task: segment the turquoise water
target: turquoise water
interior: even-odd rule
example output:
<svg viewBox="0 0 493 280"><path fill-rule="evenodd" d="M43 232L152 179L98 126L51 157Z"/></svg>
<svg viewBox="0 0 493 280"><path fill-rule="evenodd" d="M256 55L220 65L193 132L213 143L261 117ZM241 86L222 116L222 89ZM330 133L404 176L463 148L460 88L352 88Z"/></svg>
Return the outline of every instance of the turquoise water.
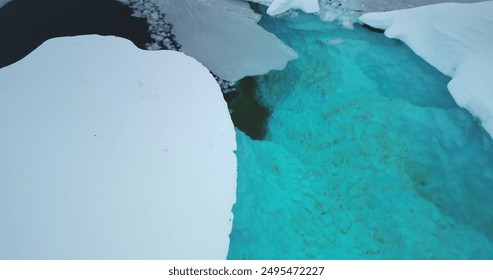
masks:
<svg viewBox="0 0 493 280"><path fill-rule="evenodd" d="M257 78L257 97L272 112L266 126L267 134L262 141L253 140L238 130L238 179L237 202L233 210L235 216L228 259L493 259L493 142L473 116L456 105L445 87L449 79L424 62L403 44L357 26L354 30L345 30L334 24L321 22L316 16L301 14L297 17L265 18L260 23L297 51L300 57L286 68Z"/></svg>

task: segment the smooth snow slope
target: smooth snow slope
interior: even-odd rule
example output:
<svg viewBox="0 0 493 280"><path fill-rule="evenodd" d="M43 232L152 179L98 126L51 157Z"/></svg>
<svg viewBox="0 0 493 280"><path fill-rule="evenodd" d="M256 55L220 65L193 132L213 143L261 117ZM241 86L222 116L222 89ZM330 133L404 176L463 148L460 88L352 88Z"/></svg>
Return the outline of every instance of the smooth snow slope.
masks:
<svg viewBox="0 0 493 280"><path fill-rule="evenodd" d="M236 181L235 132L219 87L206 68L184 54L168 51L148 52L137 49L130 41L115 37L82 36L49 40L21 61L0 70L0 259L225 259L228 249Z"/></svg>
<svg viewBox="0 0 493 280"><path fill-rule="evenodd" d="M265 74L271 70L281 70L285 68L287 62L297 58L297 54L272 34L257 25L260 17L251 10L247 2L240 0L149 0L156 4L162 11L166 13L173 27L177 40L182 46L182 51L200 61L214 73L225 80L236 81L246 76Z"/></svg>
<svg viewBox="0 0 493 280"><path fill-rule="evenodd" d="M390 38L395 38L403 41L417 54L440 71L453 78L448 85L449 90L459 106L464 107L481 120L482 124L489 134L493 136L493 54L493 21L490 17L493 13L493 0L474 4L456 4L450 3L425 6L407 10L366 14L360 17L360 21L377 28L386 29L385 35Z"/></svg>

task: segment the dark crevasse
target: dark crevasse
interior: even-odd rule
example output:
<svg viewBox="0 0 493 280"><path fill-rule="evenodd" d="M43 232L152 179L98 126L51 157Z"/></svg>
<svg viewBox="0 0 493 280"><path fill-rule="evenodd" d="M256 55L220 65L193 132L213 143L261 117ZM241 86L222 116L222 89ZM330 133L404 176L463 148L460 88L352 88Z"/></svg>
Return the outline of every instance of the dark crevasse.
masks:
<svg viewBox="0 0 493 280"><path fill-rule="evenodd" d="M358 26L353 30L346 30L335 24L321 22L317 16L300 13L297 17L285 16L273 18L264 16L260 23L297 51L301 58L292 62L282 71L273 71L256 79L256 98L270 113L266 126L266 135L262 141L255 141L241 132L237 134L238 179L237 202L233 210L235 216L228 259L487 259L493 256L493 141L471 114L455 104L446 87L450 79L427 64L402 43Z"/></svg>
<svg viewBox="0 0 493 280"><path fill-rule="evenodd" d="M145 44L153 41L148 32L148 25L145 19L132 17L132 9L115 0L23 0L13 0L0 9L0 68L11 64L23 58L46 40L56 37L81 35L88 34L113 35L129 39L139 48L144 48Z"/></svg>

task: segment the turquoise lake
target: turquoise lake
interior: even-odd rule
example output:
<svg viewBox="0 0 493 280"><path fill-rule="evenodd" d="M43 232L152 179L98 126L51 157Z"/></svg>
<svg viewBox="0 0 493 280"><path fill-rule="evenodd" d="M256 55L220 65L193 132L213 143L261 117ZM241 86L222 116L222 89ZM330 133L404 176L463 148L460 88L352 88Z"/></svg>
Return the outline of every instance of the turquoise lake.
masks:
<svg viewBox="0 0 493 280"><path fill-rule="evenodd" d="M290 63L284 71L272 71L267 75L256 77L256 98L270 113L262 140L253 140L238 130L238 175L237 202L232 210L235 214L228 259L493 259L493 141L471 114L457 106L447 90L449 79L418 57L404 44L356 25L354 30L345 30L335 23L321 22L317 16L300 13L297 17L263 17L260 24L298 52L299 59Z"/></svg>

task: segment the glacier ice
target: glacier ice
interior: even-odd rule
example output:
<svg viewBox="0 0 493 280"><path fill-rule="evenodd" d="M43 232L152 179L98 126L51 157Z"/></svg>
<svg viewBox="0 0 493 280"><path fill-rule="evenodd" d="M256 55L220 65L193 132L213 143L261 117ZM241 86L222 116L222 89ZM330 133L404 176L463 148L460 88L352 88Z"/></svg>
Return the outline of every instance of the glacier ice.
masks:
<svg viewBox="0 0 493 280"><path fill-rule="evenodd" d="M0 259L225 259L228 249L236 182L235 132L219 87L207 69L194 59L173 51L144 52L125 39L92 35L51 39L20 61L0 70L0 229Z"/></svg>

